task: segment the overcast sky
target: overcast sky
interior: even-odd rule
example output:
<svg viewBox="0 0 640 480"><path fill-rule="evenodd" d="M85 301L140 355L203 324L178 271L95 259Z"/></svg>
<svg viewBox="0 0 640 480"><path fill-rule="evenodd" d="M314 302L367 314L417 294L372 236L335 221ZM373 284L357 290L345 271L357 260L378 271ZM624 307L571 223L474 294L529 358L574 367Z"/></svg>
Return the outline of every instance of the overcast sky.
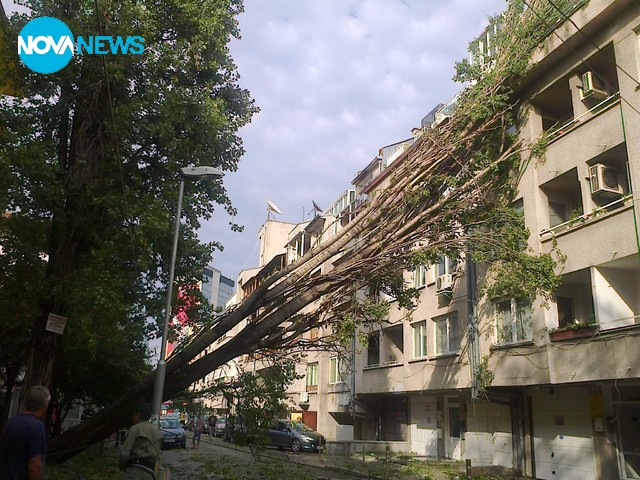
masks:
<svg viewBox="0 0 640 480"><path fill-rule="evenodd" d="M249 125L240 131L246 152L236 173L227 173L224 180L232 202L240 210L235 222L245 226L244 233L230 232L230 219L222 209L200 231L201 241L220 241L226 249L214 255L214 266L234 280L241 269L255 267L258 262L257 234L266 217L265 197L270 199L283 211L276 219L289 222L308 220L313 200L326 210L351 185L351 181L377 154L380 147L411 137L411 128L419 126L421 118L437 104L449 101L462 86L452 81L454 63L468 56L467 46L487 25L487 18L503 10L507 0L245 0L245 12L239 18L242 39L232 42L231 51L241 76L241 86L249 90L261 110ZM1 0L8 13L13 10L13 0Z"/></svg>
<svg viewBox="0 0 640 480"><path fill-rule="evenodd" d="M236 222L245 226L244 233L229 232L229 218L222 212L204 226L200 233L201 240L222 242L226 250L214 256L214 266L233 279L241 269L258 265L257 233L267 217L264 196L273 201L283 213L277 219L293 223L308 219L313 200L326 210L351 185L351 181L377 154L379 148L410 137L412 128L420 125L420 119L437 104L449 101L462 86L452 81L454 63L468 56L467 46L488 24L487 18L503 10L507 3L503 0L245 0L245 12L239 18L242 39L232 42L231 51L241 76L240 84L249 90L261 110L249 125L240 131L246 152L236 173L227 174L224 182L239 213Z"/></svg>

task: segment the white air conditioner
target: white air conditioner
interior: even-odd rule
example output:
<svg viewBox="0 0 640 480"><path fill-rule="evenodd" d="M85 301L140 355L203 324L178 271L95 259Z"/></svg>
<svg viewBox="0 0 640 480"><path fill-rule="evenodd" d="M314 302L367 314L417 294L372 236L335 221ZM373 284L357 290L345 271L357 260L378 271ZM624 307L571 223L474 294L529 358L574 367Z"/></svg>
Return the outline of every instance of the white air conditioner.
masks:
<svg viewBox="0 0 640 480"><path fill-rule="evenodd" d="M581 100L589 99L593 99L597 101L603 100L608 96L606 92L595 83L594 82L593 73L590 71L588 71L582 75Z"/></svg>
<svg viewBox="0 0 640 480"><path fill-rule="evenodd" d="M592 195L611 196L618 196L622 194L623 190L620 184L617 171L602 164L595 164L589 168L589 176L591 191Z"/></svg>
<svg viewBox="0 0 640 480"><path fill-rule="evenodd" d="M308 404L309 402L309 393L307 392L301 392L299 395L299 403L302 404Z"/></svg>
<svg viewBox="0 0 640 480"><path fill-rule="evenodd" d="M435 286L436 290L436 294L439 294L452 292L453 288L453 283L454 279L452 274L442 274L437 277Z"/></svg>

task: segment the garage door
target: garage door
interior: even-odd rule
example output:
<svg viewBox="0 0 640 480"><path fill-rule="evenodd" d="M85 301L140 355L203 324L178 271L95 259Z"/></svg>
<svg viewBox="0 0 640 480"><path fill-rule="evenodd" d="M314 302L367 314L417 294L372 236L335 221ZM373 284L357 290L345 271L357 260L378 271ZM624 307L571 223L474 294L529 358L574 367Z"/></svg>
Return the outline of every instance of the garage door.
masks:
<svg viewBox="0 0 640 480"><path fill-rule="evenodd" d="M595 460L593 445L588 390L579 388L555 388L536 390L532 398L532 412L536 477L545 480L595 480Z"/></svg>

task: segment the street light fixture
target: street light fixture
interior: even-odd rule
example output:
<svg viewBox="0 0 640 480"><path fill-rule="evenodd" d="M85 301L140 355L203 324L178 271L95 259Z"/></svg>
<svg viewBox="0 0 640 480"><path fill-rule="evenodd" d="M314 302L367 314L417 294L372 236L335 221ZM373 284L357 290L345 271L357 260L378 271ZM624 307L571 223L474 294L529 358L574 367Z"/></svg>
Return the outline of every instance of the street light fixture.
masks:
<svg viewBox="0 0 640 480"><path fill-rule="evenodd" d="M201 166L197 167L185 167L180 169L181 177L179 188L179 192L171 258L170 265L165 315L161 340L161 352L156 372L156 376L152 406L152 414L155 419L160 419L166 373L166 359L168 328L171 315L171 308L174 278L177 249L179 234L182 204L184 189L185 179L190 179L194 180L203 179L215 179L220 178L224 175L222 171L217 168L209 166Z"/></svg>

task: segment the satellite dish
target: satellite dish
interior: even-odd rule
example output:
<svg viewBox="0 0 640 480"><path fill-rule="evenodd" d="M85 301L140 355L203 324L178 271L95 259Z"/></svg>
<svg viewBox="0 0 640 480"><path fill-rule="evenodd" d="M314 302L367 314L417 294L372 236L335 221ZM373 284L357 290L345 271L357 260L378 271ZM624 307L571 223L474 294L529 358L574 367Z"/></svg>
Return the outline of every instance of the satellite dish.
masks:
<svg viewBox="0 0 640 480"><path fill-rule="evenodd" d="M316 216L320 214L323 210L321 206L319 206L319 204L312 200L312 210L315 215Z"/></svg>
<svg viewBox="0 0 640 480"><path fill-rule="evenodd" d="M278 214L282 214L282 213L278 207L271 201L265 197L265 200L267 204L267 219L269 220L271 217L271 212L277 213Z"/></svg>

